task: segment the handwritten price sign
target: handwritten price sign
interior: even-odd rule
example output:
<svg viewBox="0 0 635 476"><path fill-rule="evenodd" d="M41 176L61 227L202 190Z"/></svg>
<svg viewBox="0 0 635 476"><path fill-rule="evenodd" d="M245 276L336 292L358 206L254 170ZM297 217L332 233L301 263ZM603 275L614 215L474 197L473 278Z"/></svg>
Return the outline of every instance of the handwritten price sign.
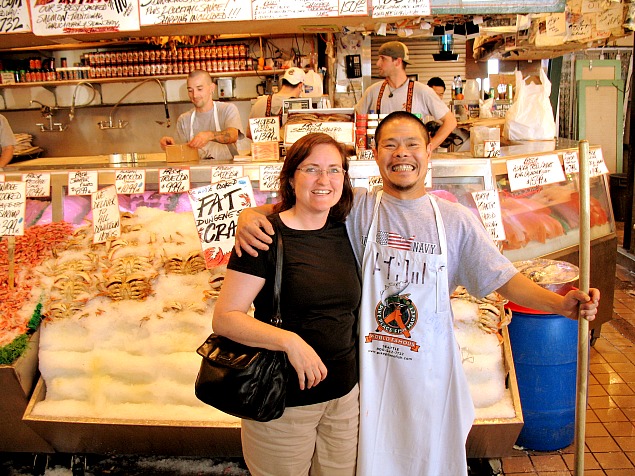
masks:
<svg viewBox="0 0 635 476"><path fill-rule="evenodd" d="M505 240L505 234L502 220L502 216L498 193L496 190L489 190L485 191L473 192L472 194L482 221L494 241L501 241Z"/></svg>
<svg viewBox="0 0 635 476"><path fill-rule="evenodd" d="M235 180L244 176L244 170L243 166L237 165L236 166L230 165L224 165L222 166L216 166L211 168L211 183L214 183L227 180Z"/></svg>
<svg viewBox="0 0 635 476"><path fill-rule="evenodd" d="M530 157L508 160L506 164L507 168L510 185L510 189L513 191L565 181L564 173L558 156L554 154L549 155Z"/></svg>
<svg viewBox="0 0 635 476"><path fill-rule="evenodd" d="M283 165L264 165L260 167L260 172L259 189L262 191L278 191L280 183L279 178L280 173Z"/></svg>
<svg viewBox="0 0 635 476"><path fill-rule="evenodd" d="M143 193L145 190L145 170L136 170L123 170L115 172L115 186L118 194L130 194Z"/></svg>
<svg viewBox="0 0 635 476"><path fill-rule="evenodd" d="M5 182L0 184L0 236L20 236L24 235L25 210L26 206L26 186L25 182Z"/></svg>
<svg viewBox="0 0 635 476"><path fill-rule="evenodd" d="M159 169L159 193L176 193L185 192L190 190L190 169L169 168Z"/></svg>
<svg viewBox="0 0 635 476"><path fill-rule="evenodd" d="M28 6L26 0L3 0L0 3L0 33L6 33L31 32L31 26L29 18Z"/></svg>
<svg viewBox="0 0 635 476"><path fill-rule="evenodd" d="M260 142L279 141L280 136L279 132L280 126L278 116L274 117L250 118L249 121L250 130L252 135L252 140L255 142Z"/></svg>
<svg viewBox="0 0 635 476"><path fill-rule="evenodd" d="M89 195L96 192L98 189L98 171L76 171L74 172L70 172L68 176L68 196Z"/></svg>
<svg viewBox="0 0 635 476"><path fill-rule="evenodd" d="M26 174L22 174L22 181L26 183L26 196L30 198L45 197L50 197L50 174L46 173L28 173Z"/></svg>

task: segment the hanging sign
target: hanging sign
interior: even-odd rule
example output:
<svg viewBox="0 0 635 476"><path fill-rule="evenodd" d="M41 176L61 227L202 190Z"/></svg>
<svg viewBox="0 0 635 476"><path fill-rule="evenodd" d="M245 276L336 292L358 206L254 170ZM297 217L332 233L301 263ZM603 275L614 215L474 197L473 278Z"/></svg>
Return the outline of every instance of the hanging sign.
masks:
<svg viewBox="0 0 635 476"><path fill-rule="evenodd" d="M511 192L514 191L527 188L565 181L565 176L557 154L553 154L541 156L534 156L517 159L510 159L506 163Z"/></svg>
<svg viewBox="0 0 635 476"><path fill-rule="evenodd" d="M273 191L278 192L280 183L279 176L283 165L261 165L259 172L259 190L264 191Z"/></svg>
<svg viewBox="0 0 635 476"><path fill-rule="evenodd" d="M251 2L247 0L232 0L228 1L210 0L140 0L140 25L175 24L251 20Z"/></svg>
<svg viewBox="0 0 635 476"><path fill-rule="evenodd" d="M252 0L252 12L254 20L278 20L294 18L306 18L327 17L338 16L339 7L338 0L325 0L317 2L312 0L280 0L276 1L266 0Z"/></svg>
<svg viewBox="0 0 635 476"><path fill-rule="evenodd" d="M24 228L26 208L26 182L4 182L0 184L0 236L20 236L24 235Z"/></svg>
<svg viewBox="0 0 635 476"><path fill-rule="evenodd" d="M0 33L22 33L31 31L31 26L29 16L28 6L26 0L3 0L0 4Z"/></svg>
<svg viewBox="0 0 635 476"><path fill-rule="evenodd" d="M280 126L279 119L276 115L275 117L249 118L249 125L253 142L259 142L280 141L280 132L279 134Z"/></svg>
<svg viewBox="0 0 635 476"><path fill-rule="evenodd" d="M50 173L27 173L22 175L22 181L26 183L26 196L30 198L43 197L50 197Z"/></svg>
<svg viewBox="0 0 635 476"><path fill-rule="evenodd" d="M96 192L98 189L98 171L71 171L68 175L68 196L89 195Z"/></svg>
<svg viewBox="0 0 635 476"><path fill-rule="evenodd" d="M115 171L115 185L118 193L123 194L130 194L143 193L145 190L145 170L133 169L128 170Z"/></svg>
<svg viewBox="0 0 635 476"><path fill-rule="evenodd" d="M190 190L188 194L195 222L208 268L227 263L234 244L239 211L255 205L255 200L250 180L246 177L235 180L228 180Z"/></svg>
<svg viewBox="0 0 635 476"><path fill-rule="evenodd" d="M119 237L121 233L118 198L115 186L110 186L91 194L91 206L93 217L93 243L101 243L112 237Z"/></svg>
<svg viewBox="0 0 635 476"><path fill-rule="evenodd" d="M502 241L506 238L503 224L498 191L494 190L485 190L487 191L472 192L472 195L477 207L482 221L494 241Z"/></svg>
<svg viewBox="0 0 635 476"><path fill-rule="evenodd" d="M375 18L391 17L412 16L420 17L421 16L431 15L431 11L430 0L372 0L372 17Z"/></svg>
<svg viewBox="0 0 635 476"><path fill-rule="evenodd" d="M243 166L237 165L224 165L218 166L211 167L211 183L214 183L226 180L232 180L240 178L244 176L244 170Z"/></svg>
<svg viewBox="0 0 635 476"><path fill-rule="evenodd" d="M33 33L41 36L86 33L109 33L123 31L136 31L140 29L139 8L139 0L96 0L88 2L61 0L31 0L29 4Z"/></svg>
<svg viewBox="0 0 635 476"><path fill-rule="evenodd" d="M162 169L159 169L159 193L175 193L186 192L190 190L190 172L189 168L166 168Z"/></svg>

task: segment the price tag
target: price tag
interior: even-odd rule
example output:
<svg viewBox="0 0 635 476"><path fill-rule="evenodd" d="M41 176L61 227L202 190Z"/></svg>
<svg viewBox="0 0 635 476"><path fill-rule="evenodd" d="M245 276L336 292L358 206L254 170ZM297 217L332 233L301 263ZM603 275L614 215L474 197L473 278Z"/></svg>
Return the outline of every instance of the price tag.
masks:
<svg viewBox="0 0 635 476"><path fill-rule="evenodd" d="M383 187L383 180L381 176L370 176L368 179L368 190L372 192L375 188L379 188Z"/></svg>
<svg viewBox="0 0 635 476"><path fill-rule="evenodd" d="M115 186L118 194L130 194L143 193L145 190L145 170L135 169L129 170L121 170L115 172Z"/></svg>
<svg viewBox="0 0 635 476"><path fill-rule="evenodd" d="M508 160L506 163L511 192L513 191L565 181L564 173L557 154L526 157L525 158Z"/></svg>
<svg viewBox="0 0 635 476"><path fill-rule="evenodd" d="M94 231L93 243L101 243L112 237L119 237L121 233L119 210L117 191L115 186L110 186L91 194L91 207L93 215L93 233Z"/></svg>
<svg viewBox="0 0 635 476"><path fill-rule="evenodd" d="M22 175L22 181L26 183L26 195L28 198L45 197L50 197L50 173L27 173Z"/></svg>
<svg viewBox="0 0 635 476"><path fill-rule="evenodd" d="M190 190L190 172L189 168L167 168L163 169L159 169L159 193L175 193L186 192Z"/></svg>
<svg viewBox="0 0 635 476"><path fill-rule="evenodd" d="M204 253L206 262L208 268L227 263L234 244L239 211L255 205L255 200L250 180L245 176L239 179L224 181L190 190L188 194L196 226Z"/></svg>
<svg viewBox="0 0 635 476"><path fill-rule="evenodd" d="M503 224L498 191L494 190L486 190L488 191L471 192L480 215L482 221L494 241L502 241L506 238Z"/></svg>
<svg viewBox="0 0 635 476"><path fill-rule="evenodd" d="M24 235L24 229L26 205L26 182L2 182L0 185L0 236L20 236Z"/></svg>
<svg viewBox="0 0 635 476"><path fill-rule="evenodd" d="M68 196L89 195L98 191L98 171L71 171L68 175Z"/></svg>
<svg viewBox="0 0 635 476"><path fill-rule="evenodd" d="M427 16L431 15L431 8L429 0L372 0L372 17L375 18L393 17L408 16Z"/></svg>
<svg viewBox="0 0 635 476"><path fill-rule="evenodd" d="M280 141L280 125L278 116L273 117L253 118L249 118L249 124L253 142L259 142Z"/></svg>
<svg viewBox="0 0 635 476"><path fill-rule="evenodd" d="M264 191L279 191L279 176L283 165L262 165L260 168L259 190Z"/></svg>
<svg viewBox="0 0 635 476"><path fill-rule="evenodd" d="M599 147L598 149L589 150L589 176L594 177L605 174L609 173L608 169L604 161L602 151Z"/></svg>
<svg viewBox="0 0 635 476"><path fill-rule="evenodd" d="M563 157L564 170L566 174L573 174L579 172L579 168L578 153L574 151L575 152L564 152Z"/></svg>
<svg viewBox="0 0 635 476"><path fill-rule="evenodd" d="M215 183L221 181L228 180L237 179L244 176L244 170L243 166L237 165L225 165L221 166L216 166L211 168L211 183Z"/></svg>
<svg viewBox="0 0 635 476"><path fill-rule="evenodd" d="M487 158L491 158L500 157L500 141L496 140L485 140L484 145L483 156Z"/></svg>
<svg viewBox="0 0 635 476"><path fill-rule="evenodd" d="M2 2L0 10L0 33L22 33L31 31L31 26L29 17L28 4L26 1L18 0L7 0Z"/></svg>

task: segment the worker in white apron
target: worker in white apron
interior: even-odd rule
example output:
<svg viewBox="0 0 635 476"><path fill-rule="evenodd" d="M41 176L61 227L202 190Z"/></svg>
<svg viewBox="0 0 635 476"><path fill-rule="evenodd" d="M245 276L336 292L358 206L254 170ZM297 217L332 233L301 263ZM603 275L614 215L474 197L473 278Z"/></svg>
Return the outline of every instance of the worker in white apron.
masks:
<svg viewBox="0 0 635 476"><path fill-rule="evenodd" d="M474 418L473 404L462 366L459 348L454 336L448 286L446 237L442 218L434 199L430 201L435 213L441 253L432 255L380 246L376 241L378 212L382 192L379 192L363 258L364 281L360 322L361 411L358 468L359 476L420 476L429 475L450 476L467 474L465 443ZM385 278L391 263L405 263L407 259L411 270L424 270L422 282L387 283Z"/></svg>

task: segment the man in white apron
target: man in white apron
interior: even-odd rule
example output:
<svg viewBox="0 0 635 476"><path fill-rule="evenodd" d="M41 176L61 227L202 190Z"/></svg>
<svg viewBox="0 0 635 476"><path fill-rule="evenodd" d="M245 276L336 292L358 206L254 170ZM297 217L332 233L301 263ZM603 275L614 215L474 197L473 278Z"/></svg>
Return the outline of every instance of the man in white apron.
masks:
<svg viewBox="0 0 635 476"><path fill-rule="evenodd" d="M177 134L180 142L198 150L199 158L204 159L232 160L238 153L236 142L244 137L242 123L238 109L234 104L227 102L213 101L212 96L216 86L207 72L202 70L195 70L188 75L187 82L188 95L195 108L179 116L177 123ZM160 141L161 146L164 150L167 145L176 144L174 138L165 135Z"/></svg>
<svg viewBox="0 0 635 476"><path fill-rule="evenodd" d="M580 291L572 291L563 297L543 289L516 271L515 267L499 252L485 229L472 212L461 205L427 195L424 183L430 152L427 132L422 122L410 113L396 111L383 120L377 129L375 157L383 180L383 192L371 192L356 188L355 203L347 221L348 232L354 252L362 267L363 294L360 315L360 429L357 473L362 476L462 476L467 474L465 444L474 416L473 406L454 335L449 292L461 283L474 296L484 296L495 290L520 305L572 318L581 315L590 320L594 319L600 295L597 289L590 290L590 297ZM264 217L248 212L241 216L236 238L237 246L252 254L266 246L273 231ZM271 211L259 206L261 213Z"/></svg>

